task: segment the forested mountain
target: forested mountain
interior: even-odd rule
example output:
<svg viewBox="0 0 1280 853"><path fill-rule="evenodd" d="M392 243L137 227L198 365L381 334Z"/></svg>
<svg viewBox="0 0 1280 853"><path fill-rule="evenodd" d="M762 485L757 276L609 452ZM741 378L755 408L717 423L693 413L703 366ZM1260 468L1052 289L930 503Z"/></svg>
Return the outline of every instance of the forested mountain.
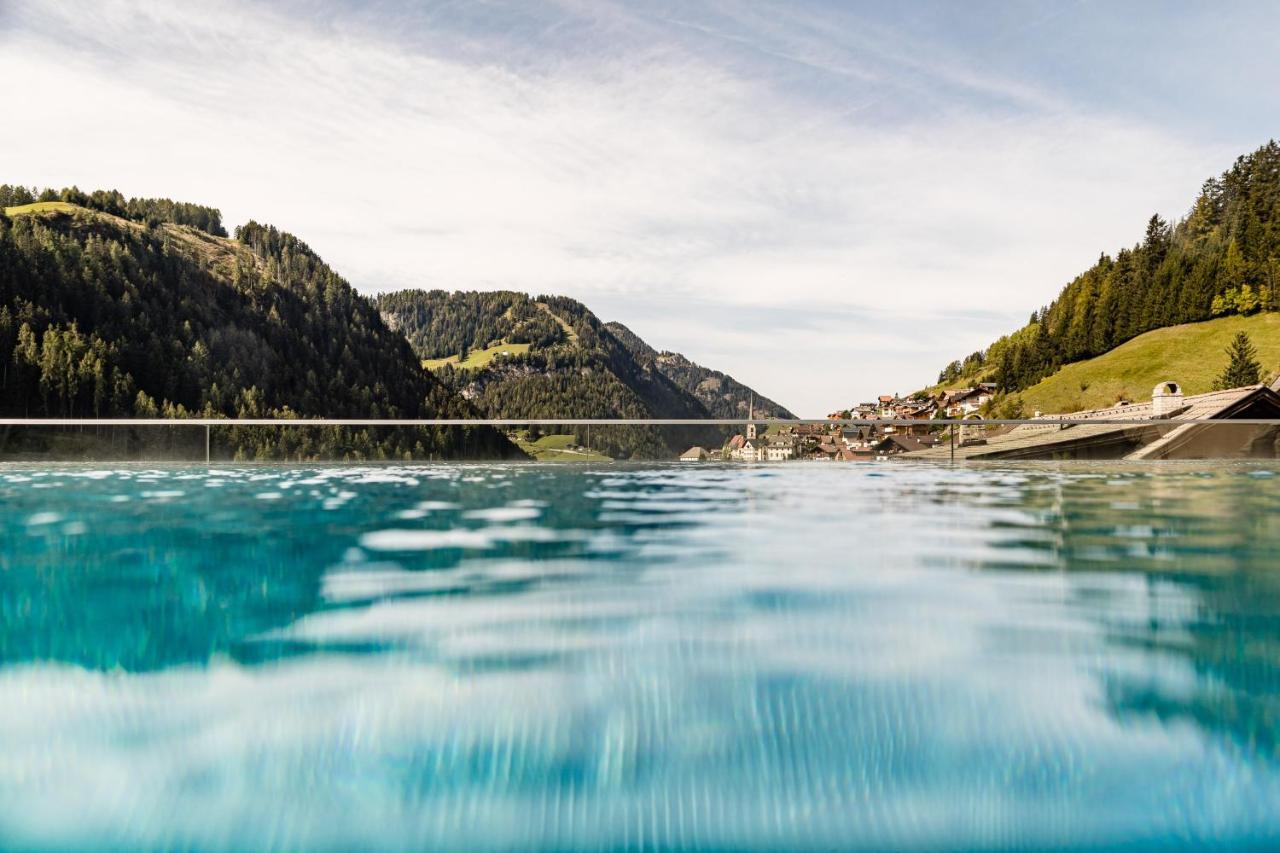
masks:
<svg viewBox="0 0 1280 853"><path fill-rule="evenodd" d="M1242 158L1219 177L1207 180L1186 217L1172 225L1152 215L1142 241L1111 256L1103 254L1096 263L1069 283L1051 304L1033 313L1027 325L978 352L945 367L938 380L949 385L981 378L993 378L1006 393L1026 388L1068 363L1100 355L1144 332L1162 327L1226 316L1276 310L1280 283L1280 145L1273 141Z"/></svg>
<svg viewBox="0 0 1280 853"><path fill-rule="evenodd" d="M674 383L700 401L712 418L746 418L751 410L756 418L796 418L793 413L774 401L761 395L724 373L699 365L680 354L669 351L656 351L622 323L608 322L605 327L638 358L652 359L658 370Z"/></svg>
<svg viewBox="0 0 1280 853"><path fill-rule="evenodd" d="M125 200L117 193L35 193L7 186L0 193L0 285L0 413L22 417L188 416L401 418L474 416L474 408L423 370L403 337L385 325L375 308L296 237L250 221L228 240L216 210L162 200ZM364 429L219 429L220 451L241 456L354 457L507 456L518 452L499 432L485 429L387 429L376 435Z"/></svg>
<svg viewBox="0 0 1280 853"><path fill-rule="evenodd" d="M456 292L411 290L381 295L376 302L389 326L403 331L422 359L432 361L436 376L492 417L641 418L705 418L714 415L702 399L669 374L660 355L622 327L603 323L589 309L572 299L553 296L532 297L516 292ZM668 456L694 443L720 443L723 431L698 428L609 427L593 430L592 445L615 456ZM728 393L752 393L734 382ZM745 401L737 414L746 416Z"/></svg>

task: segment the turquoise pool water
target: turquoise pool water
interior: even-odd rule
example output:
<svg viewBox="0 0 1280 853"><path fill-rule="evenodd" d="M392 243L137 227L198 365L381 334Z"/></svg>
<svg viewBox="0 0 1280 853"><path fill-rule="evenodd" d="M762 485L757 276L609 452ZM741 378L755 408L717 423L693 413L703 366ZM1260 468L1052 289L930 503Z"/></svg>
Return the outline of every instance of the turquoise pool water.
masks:
<svg viewBox="0 0 1280 853"><path fill-rule="evenodd" d="M0 846L96 848L945 848L1258 846L1280 845L1280 479L1276 469L1242 464L939 466L810 464L767 466L551 466L0 468Z"/></svg>

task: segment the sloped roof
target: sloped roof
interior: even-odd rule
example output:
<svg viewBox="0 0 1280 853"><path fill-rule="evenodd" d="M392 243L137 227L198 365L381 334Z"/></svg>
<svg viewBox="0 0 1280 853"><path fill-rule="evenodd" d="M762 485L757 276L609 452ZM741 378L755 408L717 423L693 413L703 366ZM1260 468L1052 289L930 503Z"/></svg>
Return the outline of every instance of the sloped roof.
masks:
<svg viewBox="0 0 1280 853"><path fill-rule="evenodd" d="M955 449L955 459L972 459L1008 455L1030 450L1043 450L1050 453L1057 447L1074 444L1083 441L1111 436L1119 438L1128 430L1141 429L1149 425L1152 430L1158 429L1158 421L1145 422L1137 421L1133 426L1102 424L1077 425L1063 428L1054 423L1043 426L1035 425L1019 425L1003 435L988 437L985 444L971 445L958 445ZM950 442L945 442L917 453L910 454L914 458L949 458L951 454Z"/></svg>
<svg viewBox="0 0 1280 853"><path fill-rule="evenodd" d="M898 433L894 433L885 437L878 445L883 446L890 444L895 444L901 447L904 452L914 452L921 451L930 446L912 436Z"/></svg>
<svg viewBox="0 0 1280 853"><path fill-rule="evenodd" d="M1252 385L1183 397L1183 408L1174 417L1181 419L1208 419L1217 416L1245 398L1266 387L1262 385ZM1044 419L1051 420L1059 417L1073 419L1121 419L1144 420L1153 418L1153 404L1149 400L1144 402L1093 410L1084 410L1062 415L1045 415Z"/></svg>
<svg viewBox="0 0 1280 853"><path fill-rule="evenodd" d="M1173 425L1162 426L1162 421L1154 418L1151 402L1042 417L1043 425L1038 423L1019 425L1002 435L988 435L986 444L955 447L955 459L971 459L1012 455L1034 450L1049 452L1092 440L1104 441L1110 437L1121 441L1127 436L1151 442L1132 455L1134 459L1153 444L1170 439L1185 427ZM1175 414L1178 419L1206 420L1229 417L1232 410L1248 403L1257 394L1273 396L1280 405L1280 395L1263 385L1255 385L1185 397L1183 401L1184 407ZM952 452L948 442L913 454L913 458L949 458ZM1133 425L1125 424L1080 424L1063 427L1057 423L1057 418L1134 421Z"/></svg>
<svg viewBox="0 0 1280 853"><path fill-rule="evenodd" d="M1280 392L1265 385L1260 384L1184 398L1184 402L1193 401L1189 407L1175 416L1180 419L1197 420L1229 419L1233 409L1237 409L1261 398L1280 408ZM1198 424L1182 424L1158 439L1129 455L1130 459L1162 458L1166 452L1175 448L1204 427Z"/></svg>

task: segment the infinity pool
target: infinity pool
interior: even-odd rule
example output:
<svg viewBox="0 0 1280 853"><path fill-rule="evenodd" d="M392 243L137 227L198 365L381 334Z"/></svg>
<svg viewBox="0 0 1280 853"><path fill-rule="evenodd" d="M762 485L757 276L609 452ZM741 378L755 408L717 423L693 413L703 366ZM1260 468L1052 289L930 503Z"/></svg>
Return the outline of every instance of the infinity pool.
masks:
<svg viewBox="0 0 1280 853"><path fill-rule="evenodd" d="M0 468L0 846L90 848L942 848L1280 846L1280 479L1277 469L1239 464L944 466L795 464L772 466L513 466Z"/></svg>

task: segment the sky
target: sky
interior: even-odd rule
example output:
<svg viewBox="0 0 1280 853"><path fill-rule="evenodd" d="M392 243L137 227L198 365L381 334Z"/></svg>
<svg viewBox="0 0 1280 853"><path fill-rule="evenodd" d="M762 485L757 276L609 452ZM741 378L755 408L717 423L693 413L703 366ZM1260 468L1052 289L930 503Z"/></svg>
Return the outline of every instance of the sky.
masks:
<svg viewBox="0 0 1280 853"><path fill-rule="evenodd" d="M454 2L43 0L0 0L0 183L118 189L127 195L169 197L218 207L230 227L252 219L292 231L366 295L400 288L504 289L568 295L649 341L730 374L803 416L820 416L881 393L908 392L933 382L942 367L1015 328L1100 255L1137 242L1149 215L1184 216L1202 182L1275 135L1280 98L1280 17L1271 3L1125 2L883 3L608 0Z"/></svg>

